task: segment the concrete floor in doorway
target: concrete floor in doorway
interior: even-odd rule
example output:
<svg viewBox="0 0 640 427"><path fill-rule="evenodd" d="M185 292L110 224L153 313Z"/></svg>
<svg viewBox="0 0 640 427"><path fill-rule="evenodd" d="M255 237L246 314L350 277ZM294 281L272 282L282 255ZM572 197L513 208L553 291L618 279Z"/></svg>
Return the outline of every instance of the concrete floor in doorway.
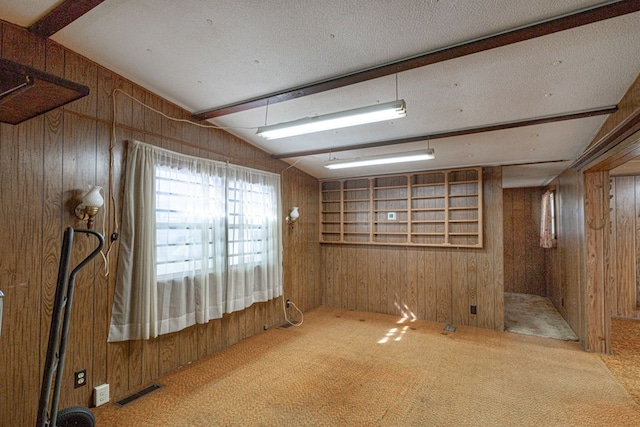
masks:
<svg viewBox="0 0 640 427"><path fill-rule="evenodd" d="M505 292L504 299L505 321L505 331L522 334L556 339L568 341L578 341L578 337L556 309L548 298L535 295Z"/></svg>

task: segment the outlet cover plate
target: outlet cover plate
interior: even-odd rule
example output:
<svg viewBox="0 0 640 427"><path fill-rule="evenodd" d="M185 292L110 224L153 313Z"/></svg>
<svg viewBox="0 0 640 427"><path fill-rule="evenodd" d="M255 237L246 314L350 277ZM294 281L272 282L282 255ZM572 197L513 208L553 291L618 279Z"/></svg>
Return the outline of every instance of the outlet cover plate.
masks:
<svg viewBox="0 0 640 427"><path fill-rule="evenodd" d="M87 381L86 373L86 369L81 369L83 370L77 371L74 374L74 388L85 386Z"/></svg>
<svg viewBox="0 0 640 427"><path fill-rule="evenodd" d="M96 407L104 404L109 402L109 384L103 384L98 386L94 387L94 404Z"/></svg>

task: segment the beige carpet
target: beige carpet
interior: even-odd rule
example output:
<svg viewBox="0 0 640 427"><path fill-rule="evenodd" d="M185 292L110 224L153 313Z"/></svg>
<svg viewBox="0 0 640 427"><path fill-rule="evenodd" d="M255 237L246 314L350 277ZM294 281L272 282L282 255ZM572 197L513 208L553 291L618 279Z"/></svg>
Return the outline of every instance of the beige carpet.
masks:
<svg viewBox="0 0 640 427"><path fill-rule="evenodd" d="M305 313L304 326L269 330L160 379L164 388L122 408L111 404L93 409L99 426L391 426L640 426L640 408L605 366L598 355L584 352L576 343L460 326L454 333L443 332L444 324L424 321L409 322L392 316L324 308Z"/></svg>
<svg viewBox="0 0 640 427"><path fill-rule="evenodd" d="M504 297L504 307L505 315L504 322L505 331L522 334L571 341L578 341L578 337L569 326L556 309L548 298L535 295L505 292Z"/></svg>
<svg viewBox="0 0 640 427"><path fill-rule="evenodd" d="M640 319L611 318L612 338L612 354L608 355L601 355L602 359L612 372L640 405Z"/></svg>

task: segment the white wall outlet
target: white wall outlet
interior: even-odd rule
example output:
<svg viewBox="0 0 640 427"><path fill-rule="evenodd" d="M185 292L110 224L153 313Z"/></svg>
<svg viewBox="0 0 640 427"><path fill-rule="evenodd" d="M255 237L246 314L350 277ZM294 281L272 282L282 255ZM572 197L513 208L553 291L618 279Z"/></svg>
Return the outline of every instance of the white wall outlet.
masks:
<svg viewBox="0 0 640 427"><path fill-rule="evenodd" d="M109 402L109 384L102 384L94 387L94 404L96 407L104 404Z"/></svg>

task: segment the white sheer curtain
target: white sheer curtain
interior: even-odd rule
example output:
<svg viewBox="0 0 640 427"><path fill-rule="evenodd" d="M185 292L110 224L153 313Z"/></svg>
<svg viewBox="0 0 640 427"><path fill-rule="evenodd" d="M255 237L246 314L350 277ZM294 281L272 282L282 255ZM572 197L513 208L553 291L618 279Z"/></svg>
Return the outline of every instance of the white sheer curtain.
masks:
<svg viewBox="0 0 640 427"><path fill-rule="evenodd" d="M228 170L228 232L229 268L226 307L228 313L249 307L254 302L267 301L282 294L282 289L271 286L280 277L282 264L281 251L275 249L281 247L281 224L277 216L280 194L279 176L265 174L251 169L230 166ZM277 245L272 244L275 239Z"/></svg>
<svg viewBox="0 0 640 427"><path fill-rule="evenodd" d="M554 220L554 192L548 191L542 195L541 210L540 237L540 246L543 248L553 248L554 246L555 233Z"/></svg>
<svg viewBox="0 0 640 427"><path fill-rule="evenodd" d="M244 309L255 302L267 300L282 295L282 250L280 214L280 176L273 174L179 154L138 142L131 142L128 148L118 273L108 341L148 339L221 317L223 313Z"/></svg>

